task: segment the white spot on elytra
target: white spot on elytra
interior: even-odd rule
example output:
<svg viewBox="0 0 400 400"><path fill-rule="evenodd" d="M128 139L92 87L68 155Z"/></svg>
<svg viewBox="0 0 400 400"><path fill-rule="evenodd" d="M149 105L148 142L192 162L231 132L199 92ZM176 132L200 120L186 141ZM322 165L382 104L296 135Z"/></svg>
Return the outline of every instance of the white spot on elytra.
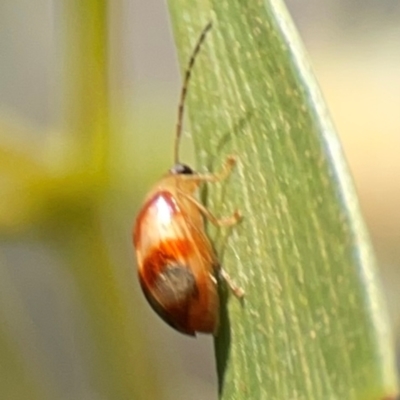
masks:
<svg viewBox="0 0 400 400"><path fill-rule="evenodd" d="M162 196L158 197L156 201L157 217L160 223L164 225L170 225L172 216L171 211L171 207Z"/></svg>

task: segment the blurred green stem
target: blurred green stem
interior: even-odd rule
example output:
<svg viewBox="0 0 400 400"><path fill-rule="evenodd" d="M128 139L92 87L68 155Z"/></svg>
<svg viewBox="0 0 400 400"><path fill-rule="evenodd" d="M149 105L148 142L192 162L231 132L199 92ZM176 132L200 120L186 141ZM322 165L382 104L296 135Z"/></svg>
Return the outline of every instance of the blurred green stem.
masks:
<svg viewBox="0 0 400 400"><path fill-rule="evenodd" d="M127 306L128 297L117 278L117 267L113 264L107 251L107 242L102 231L104 227L100 219L100 210L94 205L90 208L83 208L81 215L70 216L49 238L57 250L68 263L76 283L89 320L86 328L89 336L93 339L92 345L85 354L94 373L92 377L94 386L101 387L101 393L105 394L107 398L132 398L137 399L162 398L158 391L160 384L151 361L143 334L132 315L132 307Z"/></svg>
<svg viewBox="0 0 400 400"><path fill-rule="evenodd" d="M72 157L78 168L84 168L87 173L98 173L105 179L108 172L108 153L110 134L108 71L108 14L110 1L104 0L72 0L64 1L67 17L64 25L67 44L66 55L66 86L67 130L74 135L74 147L77 153Z"/></svg>

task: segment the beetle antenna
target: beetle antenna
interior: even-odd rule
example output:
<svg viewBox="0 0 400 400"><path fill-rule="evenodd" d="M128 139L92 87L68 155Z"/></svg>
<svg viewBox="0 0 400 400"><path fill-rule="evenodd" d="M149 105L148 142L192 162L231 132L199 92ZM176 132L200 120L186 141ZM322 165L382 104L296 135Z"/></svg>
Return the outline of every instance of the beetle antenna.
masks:
<svg viewBox="0 0 400 400"><path fill-rule="evenodd" d="M188 66L186 70L183 85L181 91L178 112L178 118L176 127L176 131L174 152L174 156L175 164L179 164L179 146L182 130L183 119L184 111L184 107L187 91L187 90L195 60L204 41L207 33L212 27L212 22L209 22L205 27L201 33L190 58Z"/></svg>

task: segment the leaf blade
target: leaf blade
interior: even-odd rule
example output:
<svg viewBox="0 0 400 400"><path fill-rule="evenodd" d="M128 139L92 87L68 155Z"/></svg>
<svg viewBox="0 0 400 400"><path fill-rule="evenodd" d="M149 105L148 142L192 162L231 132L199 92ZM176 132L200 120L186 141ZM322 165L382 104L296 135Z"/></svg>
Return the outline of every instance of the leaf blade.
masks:
<svg viewBox="0 0 400 400"><path fill-rule="evenodd" d="M229 300L223 331L216 340L217 361L221 386L221 398L318 399L324 398L375 399L397 390L393 354L372 253L352 185L335 132L303 51L282 4L278 1L235 3L227 1L193 2L170 0L170 7L177 39L184 65L196 36L212 15L215 28L196 64L189 95L190 115L195 144L201 164L215 170L226 154L238 154L240 164L228 185L207 188L204 198L215 214L226 214L239 206L244 216L243 224L232 231L228 246L221 251L224 266L246 290L245 306Z"/></svg>

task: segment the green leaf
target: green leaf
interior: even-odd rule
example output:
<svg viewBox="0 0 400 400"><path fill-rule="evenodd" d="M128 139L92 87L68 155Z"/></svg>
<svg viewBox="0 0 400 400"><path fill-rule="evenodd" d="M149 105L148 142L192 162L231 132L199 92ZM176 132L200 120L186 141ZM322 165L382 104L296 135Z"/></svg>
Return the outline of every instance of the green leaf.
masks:
<svg viewBox="0 0 400 400"><path fill-rule="evenodd" d="M234 298L227 299L221 329L215 341L221 399L305 399L379 399L397 392L397 387L393 349L375 270L374 258L340 146L300 42L281 1L170 0L169 4L182 67L186 68L191 51L202 29L212 19L213 27L196 61L188 94L189 115L200 169L218 170L228 154L236 154L239 163L228 183L207 187L202 194L207 206L217 215L226 215L239 208L244 220L229 233L210 231L224 267L246 293L243 305Z"/></svg>

